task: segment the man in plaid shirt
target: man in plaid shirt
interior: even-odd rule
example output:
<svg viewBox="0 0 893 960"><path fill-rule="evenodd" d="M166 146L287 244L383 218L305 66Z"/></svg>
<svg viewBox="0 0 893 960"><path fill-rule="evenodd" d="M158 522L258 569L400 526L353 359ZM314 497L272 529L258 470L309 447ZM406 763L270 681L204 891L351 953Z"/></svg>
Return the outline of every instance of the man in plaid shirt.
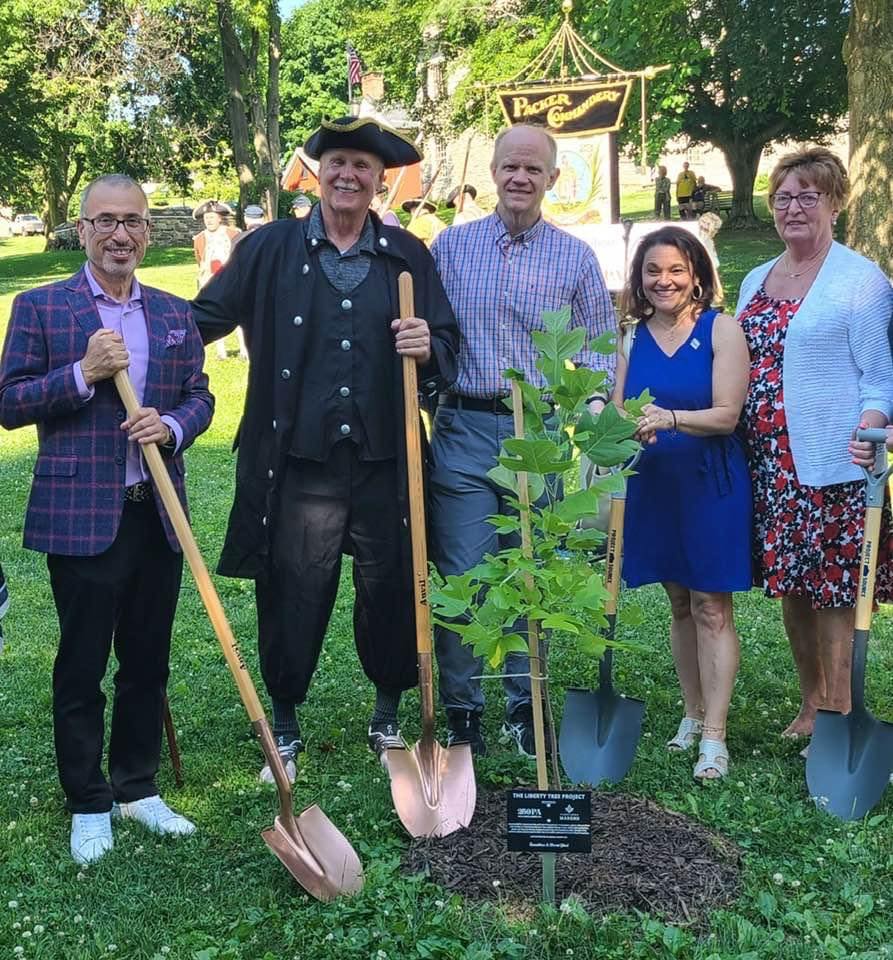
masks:
<svg viewBox="0 0 893 960"><path fill-rule="evenodd" d="M509 367L523 371L528 381L542 385L530 332L543 329L542 313L571 305L573 326L585 326L589 340L615 327L614 311L596 257L585 243L545 222L541 214L542 199L558 178L555 142L542 128L517 124L498 135L490 168L499 198L494 214L441 233L431 250L461 331L458 378L437 411L432 442L433 469L430 478L432 553L441 575L462 574L488 554L509 543L498 536L487 517L510 512L505 491L488 478L504 439L513 435L513 418L502 400L511 390L503 371ZM486 748L479 726L484 703L481 685L482 662L453 632L439 626L435 634L441 698L447 713L449 743L470 742L474 753L483 754ZM505 661L505 673L518 675L506 679L507 715L502 734L527 756L534 753L528 657L512 654ZM584 348L575 363L613 373L613 357L603 357ZM589 409L597 413L605 399L593 397Z"/></svg>
<svg viewBox="0 0 893 960"><path fill-rule="evenodd" d="M158 444L185 508L183 452L210 423L214 405L202 367L204 350L185 301L137 283L134 273L148 246L150 227L147 202L141 187L127 176L107 175L89 183L82 196L78 233L89 262L71 278L21 294L15 301L0 364L0 424L8 429L34 424L37 428L38 452L24 532L24 546L45 553L60 626L60 639L53 672L53 716L58 772L72 818L70 853L79 864L96 860L113 847L111 813L133 819L157 833L187 835L195 827L161 801L156 784L171 633L182 571L182 553L140 453L144 443ZM118 662L109 748L109 784L102 772L105 698L100 687L113 641ZM113 382L114 373L127 368L141 405L137 414L128 418Z"/></svg>

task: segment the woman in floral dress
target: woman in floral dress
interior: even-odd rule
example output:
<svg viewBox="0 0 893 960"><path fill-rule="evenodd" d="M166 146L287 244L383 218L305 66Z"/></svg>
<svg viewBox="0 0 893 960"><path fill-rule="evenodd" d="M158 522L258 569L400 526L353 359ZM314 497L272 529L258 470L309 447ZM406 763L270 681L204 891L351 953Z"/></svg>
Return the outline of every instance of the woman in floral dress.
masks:
<svg viewBox="0 0 893 960"><path fill-rule="evenodd" d="M871 448L850 440L857 426L884 427L893 412L893 367L887 331L893 317L893 287L875 264L833 240L833 227L849 193L846 171L837 157L821 147L783 156L770 177L770 203L785 253L752 271L742 285L737 314L751 354L750 388L743 413L753 478L755 583L770 597L781 598L785 627L799 675L802 707L782 735L796 738L811 735L817 709L850 712L850 650L865 507L863 474L855 462L866 460ZM893 526L888 502L884 510L876 596L881 601L893 600L893 569L886 559L893 554Z"/></svg>

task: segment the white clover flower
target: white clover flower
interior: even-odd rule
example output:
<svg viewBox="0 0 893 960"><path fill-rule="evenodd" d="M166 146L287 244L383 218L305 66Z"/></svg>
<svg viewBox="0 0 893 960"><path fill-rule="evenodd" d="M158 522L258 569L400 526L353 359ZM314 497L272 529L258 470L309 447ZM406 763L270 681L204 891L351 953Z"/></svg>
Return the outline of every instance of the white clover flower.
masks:
<svg viewBox="0 0 893 960"><path fill-rule="evenodd" d="M798 888L802 885L800 881L795 879L795 880L790 881L790 886L794 888Z"/></svg>
<svg viewBox="0 0 893 960"><path fill-rule="evenodd" d="M78 881L82 881L86 878L86 874L82 871L79 871L76 878Z"/></svg>
<svg viewBox="0 0 893 960"><path fill-rule="evenodd" d="M13 910L17 909L19 905L17 900L10 900L8 903L8 908Z"/></svg>
<svg viewBox="0 0 893 960"><path fill-rule="evenodd" d="M14 955L21 956L24 952L24 947L18 944L13 950Z"/></svg>
<svg viewBox="0 0 893 960"><path fill-rule="evenodd" d="M37 935L43 934L45 930L44 926L40 924L36 924L33 931Z"/></svg>
<svg viewBox="0 0 893 960"><path fill-rule="evenodd" d="M495 878L492 882L493 888L497 888L501 885L501 881Z"/></svg>
<svg viewBox="0 0 893 960"><path fill-rule="evenodd" d="M784 876L779 872L773 873L772 880L777 884L782 884L784 881Z"/></svg>
<svg viewBox="0 0 893 960"><path fill-rule="evenodd" d="M32 936L32 932L29 930L24 930L22 933L22 937L25 938L29 938Z"/></svg>
<svg viewBox="0 0 893 960"><path fill-rule="evenodd" d="M445 906L445 902L439 899L434 901L435 906L439 909L441 909Z"/></svg>
<svg viewBox="0 0 893 960"><path fill-rule="evenodd" d="M166 945L162 945L160 948L160 953L164 954L168 954L170 951L170 947Z"/></svg>
<svg viewBox="0 0 893 960"><path fill-rule="evenodd" d="M107 947L107 952L112 953L116 952L117 948L117 945L113 943L109 943Z"/></svg>
<svg viewBox="0 0 893 960"><path fill-rule="evenodd" d="M73 919L73 922L78 923L82 923L83 919L82 915L78 914L76 914Z"/></svg>
<svg viewBox="0 0 893 960"><path fill-rule="evenodd" d="M33 796L31 796L29 802L31 807L36 807L39 805L39 801L37 797Z"/></svg>

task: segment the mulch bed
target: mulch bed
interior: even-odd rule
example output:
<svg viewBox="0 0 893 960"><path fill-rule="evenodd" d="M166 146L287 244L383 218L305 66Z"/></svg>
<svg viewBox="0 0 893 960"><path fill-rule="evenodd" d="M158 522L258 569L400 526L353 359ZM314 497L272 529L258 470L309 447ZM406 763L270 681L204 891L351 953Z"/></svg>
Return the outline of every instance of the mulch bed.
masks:
<svg viewBox="0 0 893 960"><path fill-rule="evenodd" d="M633 796L592 792L592 853L560 855L557 861L556 895L559 902L573 896L592 914L638 909L679 922L694 922L711 909L734 900L738 892L740 852L733 842L682 815L664 809L647 799ZM541 898L541 861L539 855L509 853L506 848L506 806L503 792L480 790L475 815L469 828L440 839L423 838L413 841L403 859L404 870L412 873L427 872L434 883L474 901L491 900L533 904Z"/></svg>

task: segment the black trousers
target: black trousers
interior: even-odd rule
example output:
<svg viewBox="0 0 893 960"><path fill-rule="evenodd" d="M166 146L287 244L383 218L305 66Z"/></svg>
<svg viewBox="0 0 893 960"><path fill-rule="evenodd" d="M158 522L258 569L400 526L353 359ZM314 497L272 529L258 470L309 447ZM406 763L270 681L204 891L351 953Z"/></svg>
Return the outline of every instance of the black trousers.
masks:
<svg viewBox="0 0 893 960"><path fill-rule="evenodd" d="M55 745L60 780L71 813L98 813L110 811L113 801L130 802L158 793L154 780L159 767L164 696L167 682L171 632L181 581L183 556L170 549L153 498L139 502L125 502L119 533L108 551L93 557L47 556L47 562L61 633L53 674L53 710ZM105 697L100 688L113 642L117 661L108 762L110 784L102 773Z"/></svg>
<svg viewBox="0 0 893 960"><path fill-rule="evenodd" d="M267 690L275 700L303 703L316 667L338 588L342 554L352 554L355 594L353 623L355 644L365 674L376 685L395 691L408 689L417 683L417 671L412 574L401 564L401 533L404 528L398 505L398 481L395 461L363 462L357 458L355 444L348 441L335 444L326 462L291 459L283 479L268 574L256 581L259 650L262 674Z"/></svg>

